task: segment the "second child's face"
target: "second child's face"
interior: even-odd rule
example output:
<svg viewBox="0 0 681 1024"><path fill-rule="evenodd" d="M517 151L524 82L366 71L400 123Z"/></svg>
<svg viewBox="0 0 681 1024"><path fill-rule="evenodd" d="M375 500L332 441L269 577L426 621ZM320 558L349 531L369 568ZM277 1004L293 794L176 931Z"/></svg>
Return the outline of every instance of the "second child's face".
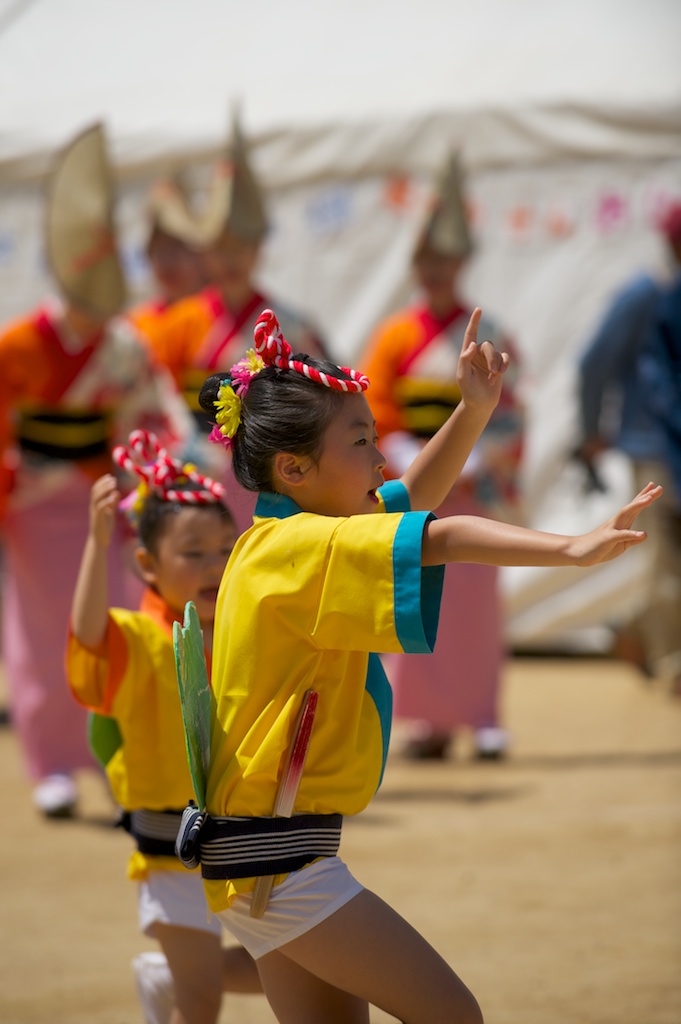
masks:
<svg viewBox="0 0 681 1024"><path fill-rule="evenodd" d="M201 623L209 623L213 621L218 588L227 562L236 540L236 528L219 515L216 509L209 506L184 508L168 518L154 554L144 551L140 556L140 565L145 581L154 587L171 608L182 614L187 601L194 601Z"/></svg>
<svg viewBox="0 0 681 1024"><path fill-rule="evenodd" d="M305 502L306 509L323 515L342 516L374 512L378 504L376 491L384 481L385 459L379 450L374 419L363 393L344 396L336 414L329 424L325 434L320 458L309 474Z"/></svg>

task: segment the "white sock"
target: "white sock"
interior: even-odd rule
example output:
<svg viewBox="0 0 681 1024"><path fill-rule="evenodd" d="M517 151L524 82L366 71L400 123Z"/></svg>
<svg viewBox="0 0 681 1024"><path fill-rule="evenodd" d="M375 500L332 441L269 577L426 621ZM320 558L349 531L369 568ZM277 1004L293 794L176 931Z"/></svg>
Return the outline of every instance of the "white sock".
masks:
<svg viewBox="0 0 681 1024"><path fill-rule="evenodd" d="M169 1024L175 1001L172 975L166 958L161 951L148 951L139 954L133 958L132 965L140 1000L144 1013L145 1024Z"/></svg>

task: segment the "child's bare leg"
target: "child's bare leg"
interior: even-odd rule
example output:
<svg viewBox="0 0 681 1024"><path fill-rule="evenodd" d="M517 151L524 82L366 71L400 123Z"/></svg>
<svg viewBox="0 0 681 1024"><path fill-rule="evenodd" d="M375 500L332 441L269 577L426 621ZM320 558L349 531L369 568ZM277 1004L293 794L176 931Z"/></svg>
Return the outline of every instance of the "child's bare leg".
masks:
<svg viewBox="0 0 681 1024"><path fill-rule="evenodd" d="M247 994L262 993L262 986L257 965L246 949L240 946L231 946L222 948L223 976L223 991L233 993Z"/></svg>
<svg viewBox="0 0 681 1024"><path fill-rule="evenodd" d="M448 965L417 931L374 894L365 890L320 924L305 934L281 947L278 952L326 983L379 1007L406 1024L482 1024L482 1014L474 997ZM261 976L265 984L267 965L260 961ZM294 1015L278 1019L294 1024ZM354 1021L360 1019L349 1016L338 1020ZM279 968L280 978L285 981L283 968ZM268 978L266 992L270 998Z"/></svg>
<svg viewBox="0 0 681 1024"><path fill-rule="evenodd" d="M171 1024L216 1024L220 1010L223 985L223 953L220 936L200 930L162 924L157 922L154 926L153 935L159 942L167 959L173 978L176 1005L171 1020Z"/></svg>
<svg viewBox="0 0 681 1024"><path fill-rule="evenodd" d="M369 1008L366 1001L339 989L315 976L277 950L264 956L257 961L264 991L279 1024L369 1024Z"/></svg>

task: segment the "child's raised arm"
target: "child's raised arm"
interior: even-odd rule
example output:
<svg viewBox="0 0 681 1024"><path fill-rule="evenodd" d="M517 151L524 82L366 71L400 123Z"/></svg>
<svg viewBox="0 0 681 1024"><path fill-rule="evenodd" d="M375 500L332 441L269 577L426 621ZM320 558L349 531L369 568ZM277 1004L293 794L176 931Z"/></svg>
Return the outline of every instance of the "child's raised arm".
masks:
<svg viewBox="0 0 681 1024"><path fill-rule="evenodd" d="M115 523L116 511L120 497L115 478L109 473L96 480L92 487L90 501L90 526L82 557L72 604L71 619L71 630L75 637L86 647L97 649L104 641L107 626L109 605L107 558Z"/></svg>
<svg viewBox="0 0 681 1024"><path fill-rule="evenodd" d="M422 549L422 565L437 565L453 562L467 562L509 566L590 566L616 558L630 547L645 541L646 533L631 529L636 517L662 494L662 487L649 483L635 498L605 523L588 533L577 536L556 535L518 527L483 518L464 516L450 517L429 522L425 528Z"/></svg>
<svg viewBox="0 0 681 1024"><path fill-rule="evenodd" d="M428 442L401 478L409 493L412 509L434 509L440 505L459 476L472 449L482 433L498 403L501 394L502 376L509 364L508 354L497 352L490 340L477 345L477 333L482 311L477 307L471 316L464 338L456 378L463 398L447 421Z"/></svg>

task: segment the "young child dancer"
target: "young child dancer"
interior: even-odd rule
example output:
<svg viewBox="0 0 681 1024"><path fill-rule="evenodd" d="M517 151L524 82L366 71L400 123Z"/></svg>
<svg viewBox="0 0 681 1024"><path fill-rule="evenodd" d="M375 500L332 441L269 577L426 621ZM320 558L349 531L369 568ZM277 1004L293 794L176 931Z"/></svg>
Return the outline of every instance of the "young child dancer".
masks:
<svg viewBox="0 0 681 1024"><path fill-rule="evenodd" d="M108 607L107 554L121 497L113 474L98 477L91 489L90 524L73 601L67 660L69 684L78 701L92 711L116 720L121 743L105 765L113 796L126 813L137 846L129 861L128 876L139 882L139 916L141 931L158 940L171 970L172 986L163 985L165 964L150 956L147 963L161 979L160 990L150 996L139 969L146 964L143 953L135 964L147 1020L156 1024L214 1024L218 1017L222 991L261 992L256 966L243 948L221 948L221 923L208 910L199 873L187 871L174 854L174 842L182 809L192 794L175 666L172 628L174 619L182 620L185 602L194 601L201 622L208 658L211 650L214 611L218 585L237 533L220 485L170 458L150 433L134 431L129 446L114 449L114 460L143 479L134 495L140 545L135 552L138 569L147 586L140 612ZM162 1009L169 987L174 990L175 1010Z"/></svg>
<svg viewBox="0 0 681 1024"><path fill-rule="evenodd" d="M507 358L475 340L480 309L471 318L457 373L463 401L402 478L382 486L384 462L365 395L369 381L357 372L292 353L268 310L255 327L255 350L225 375L208 378L200 397L204 410L216 409L214 438L231 447L238 482L259 494L254 526L238 539L223 578L216 606L212 678L215 706L205 816L199 816L198 854L209 904L228 930L255 956L267 998L281 1024L368 1024L370 1004L409 1024L479 1024L482 1018L476 1000L450 967L406 921L353 878L338 854L342 816L361 812L378 788L386 761L390 721L390 691L375 652L432 650L436 629L443 563L458 561L502 564L587 566L613 558L646 537L631 527L637 515L659 496L661 489L651 484L605 524L581 537L554 535L467 516L438 520L427 510L442 501L497 402ZM292 818L274 816L276 791L300 707L308 690L317 693L316 713ZM263 916L252 913L256 876L273 876L275 881Z"/></svg>

